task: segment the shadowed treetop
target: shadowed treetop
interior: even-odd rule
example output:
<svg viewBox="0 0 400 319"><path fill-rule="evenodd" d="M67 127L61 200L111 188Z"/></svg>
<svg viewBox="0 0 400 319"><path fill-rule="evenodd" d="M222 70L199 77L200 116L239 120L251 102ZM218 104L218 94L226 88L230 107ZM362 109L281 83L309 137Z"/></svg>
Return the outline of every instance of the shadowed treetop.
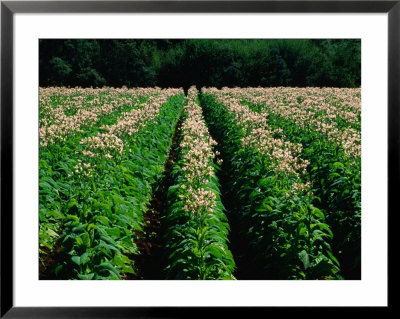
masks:
<svg viewBox="0 0 400 319"><path fill-rule="evenodd" d="M119 40L87 39L54 40L40 39L39 44L40 86L46 86L119 87L123 86L132 87L182 87L186 89L192 85L215 87L251 87L292 86L303 87L307 86L332 87L359 87L361 83L361 41L357 39L276 39L269 40L253 39L223 40L219 39L169 40Z"/></svg>

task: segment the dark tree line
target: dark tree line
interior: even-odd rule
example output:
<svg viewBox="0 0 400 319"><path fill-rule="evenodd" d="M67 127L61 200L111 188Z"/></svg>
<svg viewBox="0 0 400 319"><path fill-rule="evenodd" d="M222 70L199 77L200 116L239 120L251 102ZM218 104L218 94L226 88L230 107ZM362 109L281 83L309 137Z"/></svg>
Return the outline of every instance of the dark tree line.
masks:
<svg viewBox="0 0 400 319"><path fill-rule="evenodd" d="M41 86L71 86L94 87L109 86L146 87L150 86L169 87L188 87L194 84L198 86L230 87L237 86L242 87L295 86L299 87L310 86L359 87L361 83L361 41L356 39L290 40L255 40L251 39L235 40L108 40L50 40L40 39L39 44L39 73Z"/></svg>

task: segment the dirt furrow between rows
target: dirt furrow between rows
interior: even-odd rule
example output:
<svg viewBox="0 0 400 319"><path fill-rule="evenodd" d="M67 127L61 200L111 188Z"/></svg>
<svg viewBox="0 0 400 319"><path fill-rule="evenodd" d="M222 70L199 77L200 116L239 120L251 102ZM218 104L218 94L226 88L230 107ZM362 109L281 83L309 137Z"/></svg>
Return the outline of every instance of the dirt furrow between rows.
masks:
<svg viewBox="0 0 400 319"><path fill-rule="evenodd" d="M144 216L145 224L144 231L141 235L140 239L136 242L141 254L135 257L137 275L126 279L159 280L165 279L163 271L167 264L166 257L164 253L164 248L163 237L166 231L162 222L163 217L166 212L167 204L167 192L172 182L170 176L171 169L176 159L180 132L180 127L182 122L181 117L177 122L169 154L165 166L162 179L151 201L147 211Z"/></svg>

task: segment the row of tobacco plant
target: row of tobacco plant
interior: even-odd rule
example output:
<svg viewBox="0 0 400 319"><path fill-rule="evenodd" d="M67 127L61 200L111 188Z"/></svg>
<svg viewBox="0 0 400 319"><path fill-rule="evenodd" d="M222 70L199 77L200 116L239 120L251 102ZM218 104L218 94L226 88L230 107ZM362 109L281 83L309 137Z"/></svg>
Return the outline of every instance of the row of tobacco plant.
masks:
<svg viewBox="0 0 400 319"><path fill-rule="evenodd" d="M122 279L135 272L135 256L139 251L135 243L144 226L144 214L161 177L172 140L172 135L183 105L184 97L183 91L179 89L151 89L141 90L136 105L131 98L123 99L124 103L113 111L108 112L109 116L102 116L91 121L74 120L79 129L70 130L56 143L47 138L46 127L54 128L50 122L58 117L49 118L47 127L43 122L43 136L46 142L41 143L39 196L40 206L40 246L42 263L50 254L52 262L46 270L48 278L65 279ZM66 116L78 118L88 114L77 109ZM82 108L95 98L89 93L86 98L78 98L84 101ZM110 102L112 109L121 103Z"/></svg>
<svg viewBox="0 0 400 319"><path fill-rule="evenodd" d="M341 265L341 272L345 279L361 279L361 93L360 89L316 88L249 88L247 89L224 89L217 93L221 99L232 99L267 117L269 126L274 129L280 128L289 141L301 144L303 148L302 157L309 162L308 170L315 198L314 205L321 209L326 216L326 222L330 227L334 235L332 243L332 248Z"/></svg>
<svg viewBox="0 0 400 319"><path fill-rule="evenodd" d="M339 274L340 266L332 251L330 243L333 235L323 213L313 205L315 199L307 173L308 161L301 158L302 149L301 145L286 140L281 129L269 127L265 114L254 112L234 99L219 96L217 89L202 89L201 100L211 132L220 145L220 150L225 162L223 173L227 176L226 180L231 208L229 213L238 219L241 233L248 244L247 256L251 262L262 268L262 279L334 279L341 278Z"/></svg>
<svg viewBox="0 0 400 319"><path fill-rule="evenodd" d="M167 278L172 279L234 279L233 274L235 264L231 253L228 247L228 238L229 226L220 197L219 185L216 173L218 166L215 159L216 155L213 149L216 143L210 136L202 114L202 110L198 103L198 91L193 87L188 90L188 103L184 108L178 157L171 173L175 184L168 189L168 211L166 216L167 232L165 237L169 263L166 269Z"/></svg>

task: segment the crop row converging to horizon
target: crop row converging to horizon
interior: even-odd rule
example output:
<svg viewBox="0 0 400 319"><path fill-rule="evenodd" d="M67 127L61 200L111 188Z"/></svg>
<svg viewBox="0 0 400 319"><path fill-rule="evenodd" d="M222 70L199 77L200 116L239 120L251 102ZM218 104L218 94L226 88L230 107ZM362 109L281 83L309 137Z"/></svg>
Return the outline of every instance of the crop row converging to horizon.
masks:
<svg viewBox="0 0 400 319"><path fill-rule="evenodd" d="M361 88L300 88L282 87L260 88L203 88L199 91L192 85L186 96L182 88L101 88L91 89L58 87L40 88L39 111L39 279L222 279L361 279Z"/></svg>

